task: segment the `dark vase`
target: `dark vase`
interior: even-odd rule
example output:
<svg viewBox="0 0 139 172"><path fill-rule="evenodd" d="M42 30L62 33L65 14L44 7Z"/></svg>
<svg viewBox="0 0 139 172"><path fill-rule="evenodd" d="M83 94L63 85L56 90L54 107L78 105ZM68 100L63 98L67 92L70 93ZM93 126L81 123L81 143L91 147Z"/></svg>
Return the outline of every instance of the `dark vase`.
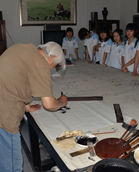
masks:
<svg viewBox="0 0 139 172"><path fill-rule="evenodd" d="M102 13L104 21L105 20L107 19L108 12L107 7L104 7Z"/></svg>

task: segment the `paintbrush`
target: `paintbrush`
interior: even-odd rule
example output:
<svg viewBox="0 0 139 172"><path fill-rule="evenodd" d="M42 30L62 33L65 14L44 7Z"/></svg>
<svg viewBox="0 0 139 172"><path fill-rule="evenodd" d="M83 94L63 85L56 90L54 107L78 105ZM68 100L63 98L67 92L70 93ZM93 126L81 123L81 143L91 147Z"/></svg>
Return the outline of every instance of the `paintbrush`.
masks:
<svg viewBox="0 0 139 172"><path fill-rule="evenodd" d="M76 137L76 135L74 134L70 135L72 136L65 137L67 136L57 137L56 140L59 141L60 141L71 138Z"/></svg>
<svg viewBox="0 0 139 172"><path fill-rule="evenodd" d="M138 147L139 147L139 144L138 144L132 148L129 150L128 150L125 152L120 156L118 157L122 159L123 157L131 152Z"/></svg>
<svg viewBox="0 0 139 172"><path fill-rule="evenodd" d="M126 134L131 128L133 126L129 125L126 130L121 137L122 140Z"/></svg>
<svg viewBox="0 0 139 172"><path fill-rule="evenodd" d="M130 131L122 138L125 139L133 132L136 127L137 127L138 123L137 122L134 126L130 125L132 127L128 130Z"/></svg>
<svg viewBox="0 0 139 172"><path fill-rule="evenodd" d="M139 135L139 130L137 130L137 131L129 140L128 139L126 143L122 145L122 147L126 146L128 144L138 137Z"/></svg>
<svg viewBox="0 0 139 172"><path fill-rule="evenodd" d="M123 121L122 126L123 128L127 129L129 125L130 124L128 124L124 122Z"/></svg>
<svg viewBox="0 0 139 172"><path fill-rule="evenodd" d="M129 140L137 131L137 129L135 129L131 132L133 133L128 137L124 138L125 141Z"/></svg>
<svg viewBox="0 0 139 172"><path fill-rule="evenodd" d="M139 138L137 138L137 139L133 141L130 145L131 147L134 146L138 141L139 143Z"/></svg>
<svg viewBox="0 0 139 172"><path fill-rule="evenodd" d="M116 133L120 131L111 131L113 132L109 132L97 133L93 133L93 135L97 135L106 134Z"/></svg>

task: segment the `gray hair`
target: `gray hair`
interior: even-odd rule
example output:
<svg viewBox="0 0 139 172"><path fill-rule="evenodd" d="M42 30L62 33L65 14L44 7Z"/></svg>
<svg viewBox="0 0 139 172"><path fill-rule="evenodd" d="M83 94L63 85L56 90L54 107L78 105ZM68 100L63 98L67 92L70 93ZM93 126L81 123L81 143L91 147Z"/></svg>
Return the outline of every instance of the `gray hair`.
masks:
<svg viewBox="0 0 139 172"><path fill-rule="evenodd" d="M57 57L52 59L54 59L54 64L59 64L59 66L60 67L56 68L57 72L61 73L61 76L66 69L66 64L64 54L62 49L60 45L54 42L49 42L45 44L43 44L38 46L37 48L39 48L43 50L47 58L48 58L52 55L54 55Z"/></svg>

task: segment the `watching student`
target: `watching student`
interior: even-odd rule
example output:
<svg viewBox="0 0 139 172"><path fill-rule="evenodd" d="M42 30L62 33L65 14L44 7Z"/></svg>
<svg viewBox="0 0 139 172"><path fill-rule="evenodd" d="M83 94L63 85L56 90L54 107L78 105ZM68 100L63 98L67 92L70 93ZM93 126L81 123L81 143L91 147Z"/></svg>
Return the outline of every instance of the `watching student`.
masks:
<svg viewBox="0 0 139 172"><path fill-rule="evenodd" d="M73 29L70 27L68 27L66 31L66 34L67 36L63 38L62 48L64 51L64 55L69 58L70 53L72 55L72 59L75 60L80 59L78 55L78 39L75 37L73 37Z"/></svg>
<svg viewBox="0 0 139 172"><path fill-rule="evenodd" d="M124 46L124 42L122 41L123 37L123 30L119 29L117 29L113 31L113 38L115 42L112 43L111 51L110 53L109 66L112 67L119 69L121 69L122 65L121 59L122 55L122 53L121 55Z"/></svg>
<svg viewBox="0 0 139 172"><path fill-rule="evenodd" d="M97 50L96 57L96 61L99 61L100 64L104 66L107 66L109 63L109 59L112 43L112 41L110 37L109 29L106 27L102 27L101 29L100 27L99 42L96 47L96 52Z"/></svg>
<svg viewBox="0 0 139 172"><path fill-rule="evenodd" d="M84 41L85 51L86 61L88 61L88 63L93 63L93 56L95 56L96 50L96 46L98 43L98 35L92 31L90 31L85 28L81 28L78 33L78 35L81 41L82 40L86 40Z"/></svg>
<svg viewBox="0 0 139 172"><path fill-rule="evenodd" d="M136 37L137 27L134 23L129 23L128 25L127 23L126 30L126 35L128 39L125 43L124 49L122 53L122 71L125 72L133 72L134 68L135 56L137 49L138 41ZM137 71L139 71L139 68L137 68Z"/></svg>

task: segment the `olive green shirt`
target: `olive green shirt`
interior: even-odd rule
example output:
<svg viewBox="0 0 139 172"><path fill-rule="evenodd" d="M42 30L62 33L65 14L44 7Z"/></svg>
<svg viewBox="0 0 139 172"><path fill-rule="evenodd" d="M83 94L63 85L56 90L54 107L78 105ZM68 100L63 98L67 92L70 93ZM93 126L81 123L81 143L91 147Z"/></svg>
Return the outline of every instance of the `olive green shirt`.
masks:
<svg viewBox="0 0 139 172"><path fill-rule="evenodd" d="M32 98L33 97L51 97L53 96L52 92L51 83L51 72L50 67L46 60L45 59L39 52L37 48L32 44L16 44L5 51L0 57L0 128L2 128L8 132L13 133L17 133L19 132L19 128L20 122L22 119L24 115L25 109L25 104L27 104Z"/></svg>

